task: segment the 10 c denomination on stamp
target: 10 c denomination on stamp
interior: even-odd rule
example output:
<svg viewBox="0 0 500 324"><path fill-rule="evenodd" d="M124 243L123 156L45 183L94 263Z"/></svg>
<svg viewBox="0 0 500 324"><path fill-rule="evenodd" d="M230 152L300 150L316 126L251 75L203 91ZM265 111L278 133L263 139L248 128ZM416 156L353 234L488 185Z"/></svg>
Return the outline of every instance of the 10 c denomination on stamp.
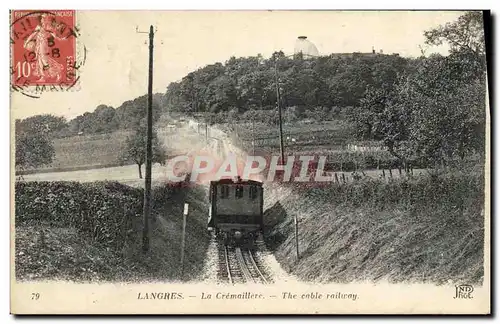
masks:
<svg viewBox="0 0 500 324"><path fill-rule="evenodd" d="M33 87L40 91L51 87L64 88L72 87L78 81L77 72L78 72L76 39L78 35L75 26L75 10L67 10L36 11L20 10L12 10L11 15L11 83L13 88L22 89Z"/></svg>

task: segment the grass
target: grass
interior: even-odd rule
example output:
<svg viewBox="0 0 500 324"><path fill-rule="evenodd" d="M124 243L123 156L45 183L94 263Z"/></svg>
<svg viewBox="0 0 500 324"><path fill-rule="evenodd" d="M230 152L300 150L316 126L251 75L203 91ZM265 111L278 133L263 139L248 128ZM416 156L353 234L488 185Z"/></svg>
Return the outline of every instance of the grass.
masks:
<svg viewBox="0 0 500 324"><path fill-rule="evenodd" d="M48 279L55 280L98 281L103 280L118 279L118 274L130 278L131 260L124 260L114 253L94 244L89 244L89 240L74 228L49 226L41 224L16 227L16 257L16 279L21 280L44 280Z"/></svg>
<svg viewBox="0 0 500 324"><path fill-rule="evenodd" d="M268 195L266 242L282 266L303 280L315 282L347 282L366 281L412 282L442 284L466 282L479 285L483 280L484 190L483 174L454 173L436 177L423 175L412 179L402 179L386 182L371 179L342 185L332 185L328 188L302 188L298 190L278 188L270 188ZM299 237L300 261L296 263L293 218L299 218Z"/></svg>
<svg viewBox="0 0 500 324"><path fill-rule="evenodd" d="M55 173L62 172L83 171L95 169L111 168L129 164L125 162L120 158L126 148L126 143L127 137L131 135L133 131L117 131L109 134L81 135L58 139L54 139L53 143L55 151L55 155L52 163L36 169L29 169L15 172L19 175L27 175L45 173ZM163 129L158 129L158 136L168 142L178 143L178 141L175 135L175 131L170 131ZM174 149L169 145L168 154L178 154L179 148ZM86 172L79 172L85 175Z"/></svg>
<svg viewBox="0 0 500 324"><path fill-rule="evenodd" d="M104 167L118 164L120 156L124 149L127 137L132 133L128 131L119 131L109 134L87 135L74 136L65 138L55 139L53 143L55 152L55 155L52 163L39 169L41 170L60 171L84 169L89 169L99 167Z"/></svg>

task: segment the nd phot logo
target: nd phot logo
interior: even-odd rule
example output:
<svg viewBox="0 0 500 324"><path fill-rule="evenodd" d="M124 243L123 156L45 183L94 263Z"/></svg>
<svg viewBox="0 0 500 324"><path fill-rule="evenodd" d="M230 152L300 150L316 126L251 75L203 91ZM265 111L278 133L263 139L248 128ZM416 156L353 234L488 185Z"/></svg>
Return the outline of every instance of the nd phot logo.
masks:
<svg viewBox="0 0 500 324"><path fill-rule="evenodd" d="M473 298L472 294L474 290L473 286L472 285L464 284L462 285L457 285L456 288L456 293L454 299L471 299Z"/></svg>

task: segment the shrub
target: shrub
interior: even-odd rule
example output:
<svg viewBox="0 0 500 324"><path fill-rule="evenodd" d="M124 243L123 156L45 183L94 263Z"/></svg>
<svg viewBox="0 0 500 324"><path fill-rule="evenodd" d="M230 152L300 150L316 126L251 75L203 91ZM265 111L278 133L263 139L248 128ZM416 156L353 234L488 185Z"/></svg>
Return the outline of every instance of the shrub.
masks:
<svg viewBox="0 0 500 324"><path fill-rule="evenodd" d="M42 223L60 227L72 227L91 238L92 242L98 242L110 248L120 248L130 236L137 232L142 211L142 204L143 190L126 186L116 182L81 183L77 182L17 182L15 189L15 216L16 224L26 224L31 225Z"/></svg>

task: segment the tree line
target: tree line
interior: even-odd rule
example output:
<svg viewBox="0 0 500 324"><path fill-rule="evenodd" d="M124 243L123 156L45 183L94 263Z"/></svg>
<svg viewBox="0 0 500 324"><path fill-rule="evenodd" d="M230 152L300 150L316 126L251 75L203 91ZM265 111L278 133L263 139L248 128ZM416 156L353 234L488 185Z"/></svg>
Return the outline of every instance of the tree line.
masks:
<svg viewBox="0 0 500 324"><path fill-rule="evenodd" d="M59 138L68 137L78 135L98 134L111 133L117 130L132 130L140 127L141 120L145 117L145 110L147 106L147 94L124 102L117 108L102 104L96 107L93 112L86 112L68 121L66 118L49 114L39 115L32 116L21 120L16 120L16 124L25 129L30 129L34 130L38 127L42 127L49 132L52 137ZM165 99L163 94L153 94L153 120L157 121L164 110L164 101Z"/></svg>
<svg viewBox="0 0 500 324"><path fill-rule="evenodd" d="M310 59L302 58L299 54L289 58L282 52L275 52L270 59L265 59L260 55L249 57L231 58L223 64L219 63L211 64L190 73L178 82L171 83L167 88L165 101L167 110L191 113L205 113L230 116L241 114L250 111L264 111L275 110L277 102L276 81L277 78L282 98L281 106L292 110L295 117L304 117L308 112L315 111L333 112L332 117L343 108L358 106L368 87L379 88L386 84L394 83L399 75L404 72L411 60L397 55L389 55L366 53L354 53L346 55L333 54Z"/></svg>

